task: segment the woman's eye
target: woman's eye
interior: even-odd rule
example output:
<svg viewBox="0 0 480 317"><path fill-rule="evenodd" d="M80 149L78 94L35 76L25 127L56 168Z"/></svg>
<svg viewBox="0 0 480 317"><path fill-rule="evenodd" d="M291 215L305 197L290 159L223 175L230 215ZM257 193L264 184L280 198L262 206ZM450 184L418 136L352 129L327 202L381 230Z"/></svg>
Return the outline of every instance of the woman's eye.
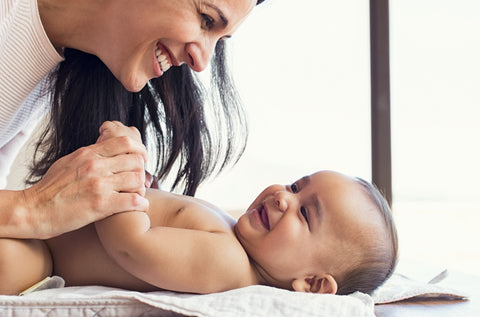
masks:
<svg viewBox="0 0 480 317"><path fill-rule="evenodd" d="M298 189L296 183L294 183L290 186L293 193L297 193Z"/></svg>
<svg viewBox="0 0 480 317"><path fill-rule="evenodd" d="M305 208L306 207L302 207L301 206L300 211L302 215L305 219L307 223L308 225L309 223L307 212Z"/></svg>
<svg viewBox="0 0 480 317"><path fill-rule="evenodd" d="M214 19L210 16L206 14L201 14L202 20L202 29L209 30L213 28L214 26Z"/></svg>

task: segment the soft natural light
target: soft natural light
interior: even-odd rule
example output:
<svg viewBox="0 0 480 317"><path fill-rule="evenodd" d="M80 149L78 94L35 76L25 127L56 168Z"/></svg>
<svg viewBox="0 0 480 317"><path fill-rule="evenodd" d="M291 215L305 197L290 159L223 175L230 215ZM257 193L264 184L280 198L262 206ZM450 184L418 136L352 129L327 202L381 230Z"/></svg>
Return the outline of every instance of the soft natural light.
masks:
<svg viewBox="0 0 480 317"><path fill-rule="evenodd" d="M327 168L336 169L370 179L370 133L369 30L368 1L348 0L332 2L309 0L296 5L286 0L267 1L256 9L232 40L234 73L250 118L251 133L248 148L243 158L234 169L202 188L201 194L228 208L243 208L261 187L272 182L288 182L305 173ZM480 151L478 145L480 110L480 40L478 36L480 3L473 0L451 1L403 1L391 1L391 61L393 172L394 200L399 201L434 200L479 201L476 183L480 176Z"/></svg>
<svg viewBox="0 0 480 317"><path fill-rule="evenodd" d="M295 5L286 0L267 1L258 7L231 40L234 74L250 119L250 139L244 156L234 168L217 179L201 188L199 195L228 209L245 209L263 188L272 183L289 183L305 175L321 169L334 169L370 179L370 86L368 4L359 0L342 1L302 1Z"/></svg>
<svg viewBox="0 0 480 317"><path fill-rule="evenodd" d="M320 0L268 0L258 6L230 41L233 73L249 116L250 138L245 154L236 166L200 187L197 195L229 211L238 213L244 211L260 191L272 183L289 183L304 175L323 169L332 169L371 180L370 119L369 1L353 0L324 1ZM480 34L480 0L390 0L392 152L394 216L399 228L402 259L419 261L478 274L480 251L476 243L480 237L480 200L478 181L480 177ZM8 184L11 189L20 187L21 163L30 157L22 153Z"/></svg>
<svg viewBox="0 0 480 317"><path fill-rule="evenodd" d="M334 169L370 180L370 106L369 1L348 0L336 1L307 0L295 2L284 0L266 0L249 18L232 40L235 76L249 114L251 130L250 140L245 155L233 169L200 189L199 195L229 210L242 212L263 188L272 183L288 183L305 174L321 169ZM390 0L392 152L394 211L400 236L400 262L413 261L477 274L480 263L480 251L475 243L480 237L476 225L480 220L479 169L480 155L479 139L480 135L480 38L480 2L476 0Z"/></svg>

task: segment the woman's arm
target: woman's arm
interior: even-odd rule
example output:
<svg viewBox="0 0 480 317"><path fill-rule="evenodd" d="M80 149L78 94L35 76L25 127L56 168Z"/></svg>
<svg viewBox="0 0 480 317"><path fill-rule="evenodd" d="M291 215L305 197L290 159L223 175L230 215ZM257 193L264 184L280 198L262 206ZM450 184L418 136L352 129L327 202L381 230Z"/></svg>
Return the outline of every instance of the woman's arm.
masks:
<svg viewBox="0 0 480 317"><path fill-rule="evenodd" d="M21 238L23 234L24 234L33 228L31 221L31 218L26 207L22 191L0 190L0 237Z"/></svg>
<svg viewBox="0 0 480 317"><path fill-rule="evenodd" d="M138 212L127 212L117 214L96 223L97 233L107 253L121 266L131 274L159 288L182 292L205 293L217 292L244 286L239 281L238 274L242 265L248 265L244 256L239 251L241 247L236 241L235 237L224 232L209 232L197 230L167 227L150 227L150 221L147 214Z"/></svg>
<svg viewBox="0 0 480 317"><path fill-rule="evenodd" d="M146 152L145 148L137 136L131 134L132 129L117 123L117 128L106 140L80 149L60 159L54 163L40 181L31 187L22 191L0 191L0 237L46 239L78 228L118 212L133 210L147 211L149 202L144 198L145 188L144 162L146 158ZM106 123L107 127L115 123Z"/></svg>

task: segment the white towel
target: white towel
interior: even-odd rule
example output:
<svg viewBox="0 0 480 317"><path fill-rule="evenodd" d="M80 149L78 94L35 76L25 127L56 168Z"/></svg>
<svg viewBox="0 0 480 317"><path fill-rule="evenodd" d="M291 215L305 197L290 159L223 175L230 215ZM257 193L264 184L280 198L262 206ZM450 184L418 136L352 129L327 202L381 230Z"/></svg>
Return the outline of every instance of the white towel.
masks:
<svg viewBox="0 0 480 317"><path fill-rule="evenodd" d="M370 296L360 293L355 293L347 296L299 293L271 287L257 285L220 293L203 295L191 294L183 294L166 291L144 293L98 286L56 288L34 292L23 296L0 296L0 315L12 317L29 316L113 316L117 317L126 316L176 316L180 315L191 316L220 316L224 317L251 316L303 316L374 317L374 305Z"/></svg>
<svg viewBox="0 0 480 317"><path fill-rule="evenodd" d="M394 274L379 288L371 295L376 304L383 304L390 303L412 299L447 300L463 300L469 298L466 293L440 284L448 275L448 271L445 270L441 272L428 282L423 282L412 279L404 275L398 273Z"/></svg>

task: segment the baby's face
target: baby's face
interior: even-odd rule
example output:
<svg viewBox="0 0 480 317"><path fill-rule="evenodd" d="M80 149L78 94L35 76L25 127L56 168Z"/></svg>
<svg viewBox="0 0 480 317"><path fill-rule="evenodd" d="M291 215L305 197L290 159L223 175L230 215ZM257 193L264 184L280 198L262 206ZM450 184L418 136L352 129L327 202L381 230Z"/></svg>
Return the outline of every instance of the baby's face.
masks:
<svg viewBox="0 0 480 317"><path fill-rule="evenodd" d="M235 227L237 237L256 264L274 280L286 282L298 278L325 273L335 276L335 267L360 250L367 232L376 233L382 226L381 216L360 185L354 179L332 171L321 171L302 178L291 185L272 185L265 189L250 206L245 214L241 216Z"/></svg>

